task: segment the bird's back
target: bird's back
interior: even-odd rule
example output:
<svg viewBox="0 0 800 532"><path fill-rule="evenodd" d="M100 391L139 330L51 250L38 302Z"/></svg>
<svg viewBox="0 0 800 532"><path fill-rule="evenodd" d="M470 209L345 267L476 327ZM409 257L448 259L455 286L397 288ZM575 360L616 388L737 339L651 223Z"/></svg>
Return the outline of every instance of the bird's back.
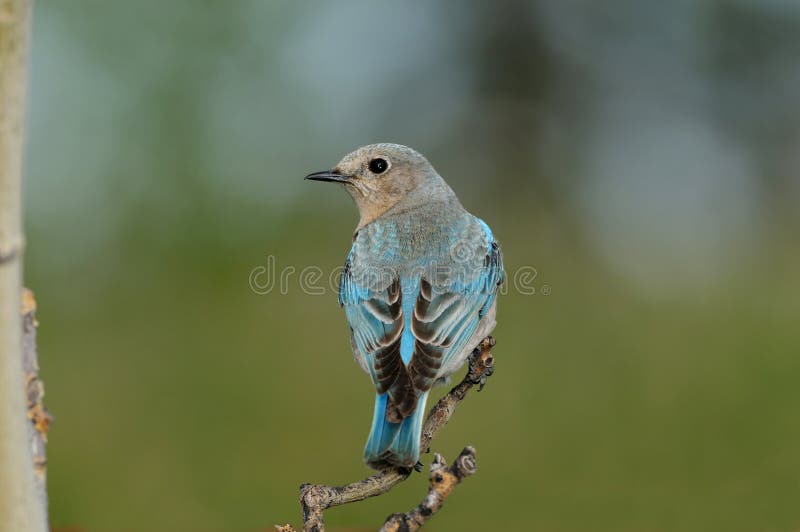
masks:
<svg viewBox="0 0 800 532"><path fill-rule="evenodd" d="M413 334L412 319L423 285L430 286L434 293L448 292L462 295L463 299L486 296L492 303L497 281L502 274L502 267L487 270L487 259L493 251L493 236L484 222L470 214L454 199L444 202L434 202L395 212L390 212L360 230L356 235L345 269L343 279L348 278L351 282L343 282L340 300L363 300L386 293L398 282L403 323L400 344L400 353L403 364L408 365L418 344ZM464 360L460 353L449 353L455 349L462 349L467 337L442 348L443 359L451 361L448 365L437 368L437 373L433 379L443 377L460 367ZM354 355L364 370L370 365L364 358L365 353L354 343ZM358 321L350 324L357 329L352 332L358 336ZM347 290L360 292L348 297ZM473 312L477 315L481 309L480 304Z"/></svg>
<svg viewBox="0 0 800 532"><path fill-rule="evenodd" d="M479 266L486 252L489 237L481 221L467 212L457 202L449 201L422 205L415 209L388 213L361 229L355 237L350 259L352 267L357 270L375 271L381 269L403 277L408 276L430 275L429 270L441 269L440 275L448 268L459 271Z"/></svg>

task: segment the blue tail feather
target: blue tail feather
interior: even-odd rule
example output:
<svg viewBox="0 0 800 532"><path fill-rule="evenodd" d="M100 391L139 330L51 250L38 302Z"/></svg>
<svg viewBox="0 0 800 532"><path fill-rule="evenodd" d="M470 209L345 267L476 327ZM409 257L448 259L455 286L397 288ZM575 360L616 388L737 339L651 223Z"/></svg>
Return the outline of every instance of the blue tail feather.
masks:
<svg viewBox="0 0 800 532"><path fill-rule="evenodd" d="M419 460L421 431L424 418L428 391L419 396L415 412L409 417L398 423L391 423L386 418L387 394L377 394L372 426L365 450L365 460L370 466L379 467L390 465L406 467L411 467Z"/></svg>
<svg viewBox="0 0 800 532"><path fill-rule="evenodd" d="M372 425L370 433L365 449L365 459L369 464L380 460L380 456L386 451L391 444L400 428L400 424L396 424L388 422L385 417L386 409L388 398L388 394L377 394L376 398Z"/></svg>

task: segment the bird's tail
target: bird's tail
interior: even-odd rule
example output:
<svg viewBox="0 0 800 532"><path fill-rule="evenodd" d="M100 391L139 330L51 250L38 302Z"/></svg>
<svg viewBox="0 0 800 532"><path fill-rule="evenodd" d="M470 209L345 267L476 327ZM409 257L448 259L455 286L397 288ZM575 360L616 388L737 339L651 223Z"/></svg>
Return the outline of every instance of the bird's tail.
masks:
<svg viewBox="0 0 800 532"><path fill-rule="evenodd" d="M386 410L388 398L388 394L377 394L372 426L364 454L367 464L378 469L390 465L404 467L413 467L419 460L421 431L426 407L428 392L424 392L418 398L416 408L413 414L398 423L392 423L386 419Z"/></svg>

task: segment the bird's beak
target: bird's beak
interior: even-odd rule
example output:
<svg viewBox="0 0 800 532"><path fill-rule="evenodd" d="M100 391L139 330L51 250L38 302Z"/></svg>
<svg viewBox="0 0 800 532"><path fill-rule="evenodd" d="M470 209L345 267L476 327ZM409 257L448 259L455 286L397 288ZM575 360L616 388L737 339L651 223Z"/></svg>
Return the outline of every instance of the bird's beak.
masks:
<svg viewBox="0 0 800 532"><path fill-rule="evenodd" d="M335 182L348 182L351 176L344 175L334 170L326 170L322 171L316 172L310 174L305 177L305 179L310 180L324 181Z"/></svg>

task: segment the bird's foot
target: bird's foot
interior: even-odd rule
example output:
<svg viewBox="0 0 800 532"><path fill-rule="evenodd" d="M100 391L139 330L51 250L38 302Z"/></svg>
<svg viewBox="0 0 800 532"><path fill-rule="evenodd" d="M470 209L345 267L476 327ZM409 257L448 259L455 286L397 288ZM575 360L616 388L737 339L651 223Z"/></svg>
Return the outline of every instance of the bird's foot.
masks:
<svg viewBox="0 0 800 532"><path fill-rule="evenodd" d="M469 358L469 368L467 377L471 383L479 385L478 391L482 390L488 379L494 372L493 357L491 350L496 344L495 339L491 336L486 336L473 351Z"/></svg>
<svg viewBox="0 0 800 532"><path fill-rule="evenodd" d="M406 477L412 474L413 471L420 472L424 469L424 465L419 459L413 466L399 466L387 465L384 469L390 470L394 469Z"/></svg>

